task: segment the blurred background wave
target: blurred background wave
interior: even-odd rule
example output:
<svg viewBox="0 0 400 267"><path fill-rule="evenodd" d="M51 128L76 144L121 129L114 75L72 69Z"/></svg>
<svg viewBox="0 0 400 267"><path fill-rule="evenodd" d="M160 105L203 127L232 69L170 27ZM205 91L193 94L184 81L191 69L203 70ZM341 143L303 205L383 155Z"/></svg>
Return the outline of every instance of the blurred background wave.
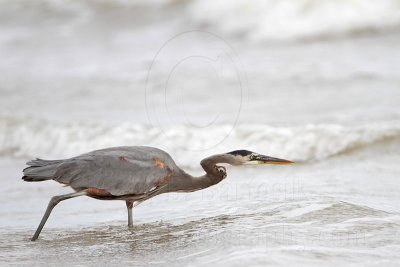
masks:
<svg viewBox="0 0 400 267"><path fill-rule="evenodd" d="M4 157L64 157L110 145L129 144L156 145L175 153L186 153L188 158L199 158L216 151L245 147L266 151L302 161L316 160L332 156L360 145L365 146L387 138L398 138L400 111L398 107L400 97L398 71L399 58L400 0L368 1L358 0L346 1L290 0L272 1L106 1L21 0L9 1L1 0L0 5L0 93L0 154ZM202 66L199 62L190 61L172 75L175 79L166 87L166 75L171 75L171 67L153 69L153 79L147 80L156 52L172 37L192 29L209 32L219 37L234 49L241 64L239 71L244 85L235 89L237 81L230 76L214 78L208 71L211 66ZM183 58L182 50L192 54L198 53L194 47L199 46L204 56L219 57L208 40L189 36L168 53L170 62ZM155 112L168 113L173 120L163 118L155 123L149 117L149 107L146 103L146 89L153 86L152 95L156 95L153 105L163 107ZM223 72L223 61L219 59L211 62L218 75ZM189 119L180 118L183 109ZM212 127L199 130L199 124ZM240 111L237 122L232 116ZM177 131L183 138L176 138ZM180 163L189 165L189 161Z"/></svg>

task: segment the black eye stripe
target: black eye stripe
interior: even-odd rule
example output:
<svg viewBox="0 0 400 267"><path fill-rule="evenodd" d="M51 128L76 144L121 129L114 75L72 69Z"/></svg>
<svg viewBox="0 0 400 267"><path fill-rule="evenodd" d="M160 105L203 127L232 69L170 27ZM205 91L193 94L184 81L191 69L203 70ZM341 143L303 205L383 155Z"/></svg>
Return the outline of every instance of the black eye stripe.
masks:
<svg viewBox="0 0 400 267"><path fill-rule="evenodd" d="M252 154L253 152L246 150L238 150L230 152L227 154L235 155L246 156Z"/></svg>

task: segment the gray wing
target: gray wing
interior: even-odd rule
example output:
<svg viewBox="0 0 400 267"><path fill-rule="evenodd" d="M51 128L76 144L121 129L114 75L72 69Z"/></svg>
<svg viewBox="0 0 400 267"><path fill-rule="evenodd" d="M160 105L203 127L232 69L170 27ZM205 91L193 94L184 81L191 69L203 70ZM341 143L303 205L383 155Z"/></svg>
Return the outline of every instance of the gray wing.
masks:
<svg viewBox="0 0 400 267"><path fill-rule="evenodd" d="M77 190L92 188L102 189L115 196L131 194L145 194L167 183L175 168L175 164L168 154L158 149L147 147L117 147L96 151L73 158L69 159L60 165L54 177L54 180L68 185Z"/></svg>

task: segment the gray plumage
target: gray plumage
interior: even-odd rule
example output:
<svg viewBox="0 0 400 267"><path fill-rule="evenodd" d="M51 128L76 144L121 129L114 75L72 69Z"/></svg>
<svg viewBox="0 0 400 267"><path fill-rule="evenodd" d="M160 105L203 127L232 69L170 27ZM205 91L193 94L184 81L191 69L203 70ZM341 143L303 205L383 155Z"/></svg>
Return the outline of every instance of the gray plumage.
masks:
<svg viewBox="0 0 400 267"><path fill-rule="evenodd" d="M290 161L269 157L245 150L238 150L223 154L217 154L202 160L201 165L207 174L199 177L194 177L180 169L175 163L169 154L157 148L141 146L126 146L102 149L64 160L46 160L38 159L27 162L28 167L23 170L23 180L31 182L53 180L71 187L75 193L58 196L52 198L32 241L37 239L53 208L62 200L84 195L98 199L108 200L113 199L125 200L128 211L128 226L132 228L132 208L141 202L158 194L170 192L190 192L202 189L217 184L227 176L225 167L216 164L227 163L233 165L241 165L251 163L264 164L268 163L277 164L291 163Z"/></svg>
<svg viewBox="0 0 400 267"><path fill-rule="evenodd" d="M76 191L92 188L103 189L116 197L129 194L143 194L149 192L154 186L158 182L168 175L168 170L164 168L154 168L155 159L161 159L173 172L176 165L170 156L164 151L155 148L138 146L136 147L117 147L104 149L95 151L65 160L48 161L39 159L28 162L29 167L24 170L24 180L32 179L33 181L54 180L63 184L67 184Z"/></svg>

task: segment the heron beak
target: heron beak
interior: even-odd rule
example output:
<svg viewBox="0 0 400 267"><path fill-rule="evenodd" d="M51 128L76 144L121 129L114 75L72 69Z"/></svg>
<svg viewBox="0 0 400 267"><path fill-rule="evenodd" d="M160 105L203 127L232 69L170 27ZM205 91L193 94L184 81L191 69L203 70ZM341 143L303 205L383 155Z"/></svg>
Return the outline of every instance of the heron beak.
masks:
<svg viewBox="0 0 400 267"><path fill-rule="evenodd" d="M258 155L252 155L254 156L250 158L249 163L250 164L290 164L295 162L293 162L288 160L262 155L256 154Z"/></svg>

